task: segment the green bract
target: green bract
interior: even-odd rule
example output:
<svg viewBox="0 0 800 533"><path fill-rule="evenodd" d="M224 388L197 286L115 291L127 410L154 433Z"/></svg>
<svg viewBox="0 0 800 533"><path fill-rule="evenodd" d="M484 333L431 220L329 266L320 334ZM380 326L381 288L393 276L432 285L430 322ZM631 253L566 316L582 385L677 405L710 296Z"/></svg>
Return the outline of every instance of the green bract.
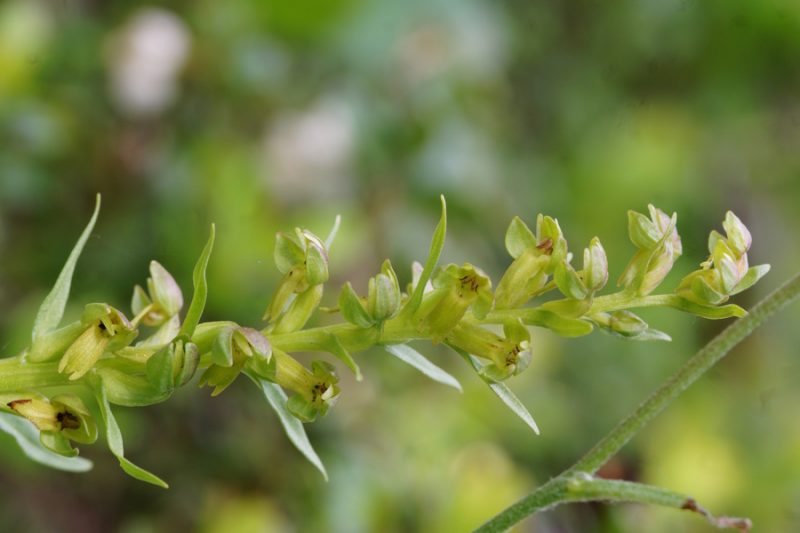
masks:
<svg viewBox="0 0 800 533"><path fill-rule="evenodd" d="M245 328L231 321L201 322L209 290L205 276L215 239L214 226L192 272L193 294L184 318L180 317L184 302L179 284L159 262L151 261L147 288L134 288L131 320L109 303L87 304L80 320L61 326L75 264L97 219L96 210L37 315L30 346L20 356L4 360L0 370L0 429L13 435L28 456L50 466L75 471L86 470L90 463L78 458L70 442L92 443L98 432L91 412L100 412L108 446L125 472L141 480L166 488L164 481L127 460L112 405L138 407L166 401L176 389L195 381L213 387L212 397L224 392L243 372L257 385L294 444L324 475L325 471L302 426L328 413L343 392L335 369L329 362L314 360L308 369L294 355L305 351L329 354L363 379L353 354L377 346L439 383L461 390L461 385L445 365L439 366L409 344L413 341L445 344L533 431L539 431L532 416L506 383L532 365L532 328L544 328L566 337L589 335L596 327L622 338L642 341L669 340L668 335L653 328L630 310L638 307L665 306L713 319L744 315L743 308L723 302L757 282L769 269L768 265L749 267L747 255L753 238L740 219L728 211L723 224L726 235L710 233L708 260L681 281L675 293L653 294L683 251L674 216L650 205L649 216L630 211L628 233L637 250L620 278L621 291L601 296L609 275L609 261L598 236L583 251L581 270L573 266L566 239L557 219L539 214L534 233L519 217L512 220L504 238L511 260L493 293L491 279L482 269L469 263L438 266L447 231L446 203L441 197L441 211L424 265L414 261L405 293L389 259L367 283L366 296L359 296L347 281L338 296L338 311L343 319L331 325L306 327L321 304L329 277L328 249L339 225L338 218L326 242L304 228L276 235L274 258L281 277L265 313L263 329ZM50 398L42 390L57 386L63 394ZM88 409L76 395L94 393ZM546 294L557 295L538 302L533 299Z"/></svg>

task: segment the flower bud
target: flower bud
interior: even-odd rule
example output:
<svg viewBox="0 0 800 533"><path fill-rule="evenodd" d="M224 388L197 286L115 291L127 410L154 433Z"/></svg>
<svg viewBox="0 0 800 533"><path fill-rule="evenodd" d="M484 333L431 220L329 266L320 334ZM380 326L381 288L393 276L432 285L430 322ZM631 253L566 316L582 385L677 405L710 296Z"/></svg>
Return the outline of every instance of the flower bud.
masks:
<svg viewBox="0 0 800 533"><path fill-rule="evenodd" d="M587 289L577 273L571 265L565 259L556 266L553 278L560 291L568 298L579 300L584 299L587 295Z"/></svg>
<svg viewBox="0 0 800 533"><path fill-rule="evenodd" d="M396 315L400 306L400 289L398 280L389 260L387 260L382 264L381 273L370 279L369 283L367 305L367 311L373 320L379 323Z"/></svg>
<svg viewBox="0 0 800 533"><path fill-rule="evenodd" d="M608 281L608 265L606 253L598 237L594 237L590 242L589 248L584 249L583 268L583 282L589 292L596 292L602 289Z"/></svg>
<svg viewBox="0 0 800 533"><path fill-rule="evenodd" d="M199 351L197 345L191 342L187 342L183 339L176 339L163 347L150 357L146 364L146 375L149 382L160 391L170 391L175 388L183 385L190 381L196 371L199 361Z"/></svg>
<svg viewBox="0 0 800 533"><path fill-rule="evenodd" d="M179 313L184 303L181 289L172 276L158 261L150 261L150 277L147 281L148 293L139 285L135 286L131 304L132 310L135 316L144 313L141 320L143 324L150 326L157 326L162 324Z"/></svg>
<svg viewBox="0 0 800 533"><path fill-rule="evenodd" d="M632 210L628 210L628 229L629 239L638 249L651 250L656 247L662 236L655 224L644 215Z"/></svg>
<svg viewBox="0 0 800 533"><path fill-rule="evenodd" d="M744 276L748 268L746 255L741 256L742 261L737 261L736 257L726 241L718 240L712 253L712 258L714 267L719 274L721 292L728 295Z"/></svg>
<svg viewBox="0 0 800 533"><path fill-rule="evenodd" d="M752 242L752 237L748 229L732 211L727 211L725 218L723 222L723 227L727 235L729 247L735 252L737 256L741 256L747 253L751 246Z"/></svg>
<svg viewBox="0 0 800 533"><path fill-rule="evenodd" d="M626 310L620 310L609 313L610 316L608 324L608 328L612 331L624 337L634 337L644 332L648 329L647 323L635 314Z"/></svg>
<svg viewBox="0 0 800 533"><path fill-rule="evenodd" d="M293 295L304 293L328 280L328 258L324 244L318 237L309 231L296 228L293 235L278 233L276 239L275 260L279 270L284 274L264 315L264 320L277 321L291 303ZM304 305L314 299L308 296ZM292 322L298 321L296 316Z"/></svg>

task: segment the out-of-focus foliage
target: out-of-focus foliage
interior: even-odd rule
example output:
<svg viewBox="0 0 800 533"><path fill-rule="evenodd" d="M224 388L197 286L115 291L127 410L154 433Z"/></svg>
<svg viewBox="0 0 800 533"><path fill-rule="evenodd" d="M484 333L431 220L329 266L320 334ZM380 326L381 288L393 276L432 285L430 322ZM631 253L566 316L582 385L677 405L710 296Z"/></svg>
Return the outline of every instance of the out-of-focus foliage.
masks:
<svg viewBox="0 0 800 533"><path fill-rule="evenodd" d="M632 252L626 238L626 211L653 203L677 213L685 251L665 285L674 284L705 258L707 232L732 208L756 236L752 262L770 262L774 270L753 292L735 300L745 306L800 266L800 209L800 5L795 0L620 2L429 1L161 2L6 0L0 7L0 345L8 356L26 345L37 305L54 280L99 191L106 207L78 268L70 317L99 297L127 307L132 286L145 280L151 258L165 265L188 291L194 262L213 220L218 230L206 319L227 318L255 327L280 276L271 266L273 234L300 224L324 234L338 212L344 220L331 255L331 276L365 295L367 279L388 256L405 285L412 260L423 260L438 213L438 193L447 195L451 219L443 260L478 263L496 280L509 260L503 248L504 229L514 214L530 222L538 211L557 216L568 237L581 243L598 234L612 259ZM377 350L358 359L366 380L347 384L337 409L308 429L332 477L327 485L289 444L258 390L242 379L212 401L205 390L184 389L170 403L117 417L128 437L126 452L171 479L172 490L163 493L118 474L114 458L90 450L97 469L82 476L54 473L19 458L12 439L0 436L0 530L164 531L461 531L471 528L571 462L722 325L654 311L673 343L629 344L601 334L568 342L534 330L532 367L509 383L535 415L543 434L535 438L452 354L426 353L466 385L463 396L432 383ZM760 531L790 531L800 529L800 404L799 310L794 308L768 325L681 399L603 472L691 493L716 512L750 515ZM706 523L678 512L629 506L571 506L534 518L521 531L708 531ZM625 267L611 263L612 280Z"/></svg>

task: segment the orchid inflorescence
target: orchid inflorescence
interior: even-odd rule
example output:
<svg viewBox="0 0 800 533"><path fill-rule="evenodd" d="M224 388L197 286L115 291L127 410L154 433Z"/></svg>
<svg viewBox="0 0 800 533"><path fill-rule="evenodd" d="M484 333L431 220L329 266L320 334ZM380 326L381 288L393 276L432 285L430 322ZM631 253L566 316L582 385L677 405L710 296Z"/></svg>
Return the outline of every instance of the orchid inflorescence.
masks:
<svg viewBox="0 0 800 533"><path fill-rule="evenodd" d="M261 389L293 443L325 475L324 467L308 441L303 425L327 413L342 392L334 366L326 361L314 361L309 369L291 355L300 352L327 352L344 363L361 381L361 371L351 355L377 345L439 382L460 389L458 381L406 343L420 339L447 346L459 354L500 399L538 433L534 419L503 382L531 365L531 326L543 327L566 337L587 335L596 327L621 337L637 340L671 340L667 334L654 329L628 309L663 305L712 319L745 315L744 309L725 301L754 284L769 270L769 265L749 266L750 232L731 211L723 221L725 236L713 230L709 239L709 259L681 280L675 293L653 295L683 251L674 216L649 205L649 216L629 211L628 235L637 249L618 281L621 290L609 295L598 295L608 282L608 259L599 238L593 238L583 253L582 269L573 266L567 242L556 219L539 214L534 232L518 217L512 220L505 237L505 246L513 259L494 289L489 276L473 264L437 266L446 233L445 199L426 263L411 264L411 280L404 291L389 259L369 281L366 297L360 295L346 282L338 294L337 310L344 320L334 325L305 328L322 301L329 274L328 254L339 222L325 241L305 228L277 234L274 257L282 277L263 316L266 325L258 329L228 321L200 322L207 296L206 272L214 241L214 228L193 272L194 294L182 320L183 293L171 274L159 262L152 261L146 287L134 287L130 320L124 312L106 303L89 303L77 322L61 325L75 265L98 217L100 196L94 213L37 316L30 346L17 356L0 360L0 429L12 434L28 456L49 466L74 471L86 471L92 464L79 456L72 443L93 444L102 425L110 449L126 472L138 479L165 487L166 482L125 459L122 438L110 405L143 406L166 401L176 389L193 381L212 387L212 397L220 394L243 373ZM532 306L528 302L555 290L560 296Z"/></svg>

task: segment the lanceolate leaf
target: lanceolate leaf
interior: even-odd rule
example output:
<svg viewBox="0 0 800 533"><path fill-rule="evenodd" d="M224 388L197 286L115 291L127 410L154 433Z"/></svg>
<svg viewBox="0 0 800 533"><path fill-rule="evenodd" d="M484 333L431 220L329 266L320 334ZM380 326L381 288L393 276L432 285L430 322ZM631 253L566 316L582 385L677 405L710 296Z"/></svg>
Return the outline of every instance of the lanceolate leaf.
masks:
<svg viewBox="0 0 800 533"><path fill-rule="evenodd" d="M269 404L278 416L289 439L295 446L322 474L326 481L328 480L327 472L321 460L314 450L308 438L303 425L301 421L290 413L286 407L287 397L282 388L278 385L248 373L247 375L261 388Z"/></svg>
<svg viewBox="0 0 800 533"><path fill-rule="evenodd" d="M96 395L102 418L105 426L106 438L110 450L118 459L121 467L126 473L135 478L140 480L166 489L168 486L162 479L134 464L124 457L124 450L122 437L120 429L114 417L103 386L101 384L96 391Z"/></svg>
<svg viewBox="0 0 800 533"><path fill-rule="evenodd" d="M332 334L328 337L327 348L328 351L347 365L350 370L354 373L357 381L362 381L363 377L359 367L355 362L350 354L336 335Z"/></svg>
<svg viewBox="0 0 800 533"><path fill-rule="evenodd" d="M46 333L55 329L62 319L70 291L72 278L76 264L85 245L95 225L100 210L101 198L99 193L96 198L96 204L94 212L90 220L70 254L52 289L39 308L32 332L34 342Z"/></svg>
<svg viewBox="0 0 800 533"><path fill-rule="evenodd" d="M503 382L493 382L484 380L494 393L521 419L538 435L540 432L538 426L530 413L527 409L511 390ZM455 347L450 346L460 355L478 372L483 366L481 362L475 357Z"/></svg>
<svg viewBox="0 0 800 533"><path fill-rule="evenodd" d="M25 419L12 413L0 412L0 430L12 436L20 447L24 454L34 461L52 468L72 472L85 472L91 470L93 465L91 461L80 457L66 457L55 453L43 447L39 438L39 432L32 423Z"/></svg>
<svg viewBox="0 0 800 533"><path fill-rule="evenodd" d="M398 344L396 345L384 345L386 351L406 363L412 366L430 378L436 381L454 388L463 393L463 389L457 379L433 363L418 352L409 346L404 344Z"/></svg>
<svg viewBox="0 0 800 533"><path fill-rule="evenodd" d="M208 291L206 276L206 271L211 253L213 248L215 236L215 227L212 223L210 236L194 268L193 277L194 292L190 306L180 331L180 335L184 335L187 338L191 338L201 318L206 302Z"/></svg>
<svg viewBox="0 0 800 533"><path fill-rule="evenodd" d="M331 248L339 229L341 222L341 215L337 214L335 218L334 223L325 241L325 250L329 253Z"/></svg>
<svg viewBox="0 0 800 533"><path fill-rule="evenodd" d="M441 197L441 213L440 220L434 232L431 244L429 255L414 291L405 307L404 312L413 313L419 306L422 300L425 287L431 276L441 254L444 244L446 232L446 202L443 194Z"/></svg>
<svg viewBox="0 0 800 533"><path fill-rule="evenodd" d="M668 305L674 308L708 319L724 319L732 317L742 317L748 313L738 305L732 304L717 306L708 306L689 301L679 296L676 296L669 301Z"/></svg>

